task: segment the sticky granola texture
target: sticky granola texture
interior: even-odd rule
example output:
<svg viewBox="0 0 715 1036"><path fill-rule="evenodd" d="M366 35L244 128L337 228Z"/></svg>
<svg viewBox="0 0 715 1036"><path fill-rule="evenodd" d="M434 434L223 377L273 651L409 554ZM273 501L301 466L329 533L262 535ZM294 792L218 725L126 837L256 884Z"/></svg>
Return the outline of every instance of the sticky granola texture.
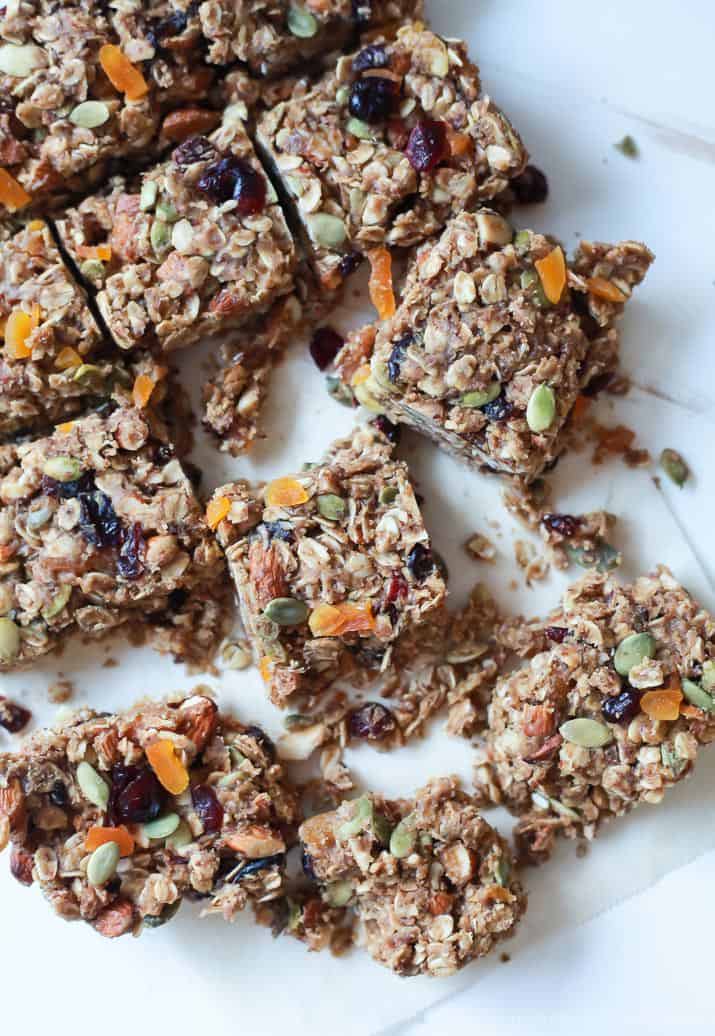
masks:
<svg viewBox="0 0 715 1036"><path fill-rule="evenodd" d="M548 617L541 646L525 666L498 683L488 713L488 731L476 771L476 785L482 796L502 803L523 817L516 832L524 856L536 861L549 855L556 833L593 838L603 821L626 812L640 803L660 803L666 789L691 773L699 746L715 739L710 691L715 687L715 622L663 567L625 588L604 575L591 572L566 593L561 608ZM640 649L623 663L623 650L618 647L638 634ZM645 642L649 654L641 654Z"/></svg>
<svg viewBox="0 0 715 1036"><path fill-rule="evenodd" d="M653 258L646 246L630 241L616 246L582 243L566 273L566 279L558 303L548 302L536 265L554 252L555 241L531 231L514 232L506 219L485 208L474 214L463 212L452 220L436 243L422 247L410 269L402 298L395 317L377 328L371 362L370 393L394 420L411 425L468 463L533 480L565 447L564 429L577 397L593 378L613 369L618 359L618 337L615 325L632 290L643 278ZM545 426L533 426L528 413L533 394L543 386L553 395L553 414ZM595 277L612 285L621 301L606 301L589 290Z"/></svg>
<svg viewBox="0 0 715 1036"><path fill-rule="evenodd" d="M123 407L106 418L94 415L57 430L51 437L25 443L9 450L0 483L0 548L3 564L0 577L0 671L19 667L50 651L73 631L96 636L135 617L173 611L177 598L182 607L193 589L220 582L223 566L220 552L204 522L201 507L170 443L160 435L151 414Z"/></svg>
<svg viewBox="0 0 715 1036"><path fill-rule="evenodd" d="M210 506L219 516L216 535L225 551L238 596L244 625L273 700L282 705L299 691L317 690L331 682L351 659L376 668L388 665L391 645L402 632L421 621L444 600L445 587L431 553L428 537L404 463L392 459L392 446L372 425L358 427L351 439L335 442L322 462L297 475L271 482L263 491L240 482L217 489Z"/></svg>
<svg viewBox="0 0 715 1036"><path fill-rule="evenodd" d="M323 899L330 905L339 901L354 910L358 921L358 940L376 961L401 975L425 974L444 978L491 951L497 942L512 934L526 906L526 897L511 873L511 856L506 843L480 815L473 800L461 790L455 777L432 780L410 800L389 801L373 793L343 804L336 811L309 818L300 828L306 870L319 882ZM303 927L296 925L298 937L303 937Z"/></svg>
<svg viewBox="0 0 715 1036"><path fill-rule="evenodd" d="M211 698L198 695L162 703L143 703L123 715L99 715L88 709L79 712L65 725L33 734L17 754L0 754L0 848L11 842L10 870L24 885L37 884L58 915L67 920L83 920L109 938L163 924L173 916L184 898L203 900L205 914L220 914L229 921L251 901L268 901L282 894L284 861L289 837L299 818L296 799L274 758L273 747L262 731L220 714ZM151 748L161 739L173 746L175 763L189 780L185 792L168 793L150 761ZM122 857L105 880L97 882L90 861L98 828L121 838ZM165 817L164 836L144 825Z"/></svg>
<svg viewBox="0 0 715 1036"><path fill-rule="evenodd" d="M379 39L352 56L339 58L335 72L329 72L307 95L281 103L258 121L257 142L273 165L303 227L320 282L333 288L349 273L351 253L362 255L379 245L406 247L421 242L442 228L452 214L498 194L526 164L526 150L505 117L481 91L479 74L460 41L446 41L415 24L401 28L394 40Z"/></svg>

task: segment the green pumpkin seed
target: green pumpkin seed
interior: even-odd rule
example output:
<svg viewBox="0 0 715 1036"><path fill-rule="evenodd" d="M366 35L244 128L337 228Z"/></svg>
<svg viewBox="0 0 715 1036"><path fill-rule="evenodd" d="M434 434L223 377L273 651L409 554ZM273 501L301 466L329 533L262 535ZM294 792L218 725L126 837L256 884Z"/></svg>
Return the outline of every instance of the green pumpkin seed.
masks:
<svg viewBox="0 0 715 1036"><path fill-rule="evenodd" d="M620 675L627 676L633 667L639 664L646 658L654 658L656 653L657 645L655 638L649 633L635 633L626 637L618 646L614 655L614 667Z"/></svg>
<svg viewBox="0 0 715 1036"><path fill-rule="evenodd" d="M602 747L610 742L613 738L612 732L604 723L588 718L576 718L567 721L559 727L559 731L565 740L582 747L591 749Z"/></svg>
<svg viewBox="0 0 715 1036"><path fill-rule="evenodd" d="M483 390L469 392L463 395L460 400L460 405L469 408L480 408L495 400L501 394L501 385L498 381L494 381L489 385L487 389Z"/></svg>
<svg viewBox="0 0 715 1036"><path fill-rule="evenodd" d="M319 28L319 24L316 18L309 12L300 7L290 7L286 16L287 25L290 32L293 36L303 39L313 38L318 32Z"/></svg>
<svg viewBox="0 0 715 1036"><path fill-rule="evenodd" d="M336 521L344 517L347 509L346 501L340 497L334 494L322 494L317 497L317 505L319 513L326 519Z"/></svg>
<svg viewBox="0 0 715 1036"><path fill-rule="evenodd" d="M681 455L676 451L672 449L664 449L660 456L660 464L668 477L678 486L682 488L690 475L690 470L687 464Z"/></svg>
<svg viewBox="0 0 715 1036"><path fill-rule="evenodd" d="M539 275L535 269L527 269L522 272L520 279L521 288L524 290L534 290L536 295L539 306L548 308L551 304L545 294Z"/></svg>
<svg viewBox="0 0 715 1036"><path fill-rule="evenodd" d="M151 928L157 928L162 926L174 917L180 908L182 900L179 898L172 903L166 906L159 915L145 915L143 919L144 926Z"/></svg>
<svg viewBox="0 0 715 1036"><path fill-rule="evenodd" d="M399 491L398 491L397 487L391 486L384 486L380 492L379 497L379 503L388 506L395 502L398 496Z"/></svg>
<svg viewBox="0 0 715 1036"><path fill-rule="evenodd" d="M0 618L0 661L7 663L13 662L19 654L21 642L20 629L10 618Z"/></svg>
<svg viewBox="0 0 715 1036"><path fill-rule="evenodd" d="M110 116L109 109L106 104L100 101L89 100L80 103L75 107L69 115L69 121L80 128L91 129L98 128L107 122Z"/></svg>
<svg viewBox="0 0 715 1036"><path fill-rule="evenodd" d="M83 761L78 765L76 775L80 789L87 800L104 811L108 804L110 793L110 788L108 783L89 762Z"/></svg>
<svg viewBox="0 0 715 1036"><path fill-rule="evenodd" d="M46 608L42 610L42 616L47 621L55 617L63 611L69 601L72 591L71 586L65 586L60 589L51 602Z"/></svg>
<svg viewBox="0 0 715 1036"><path fill-rule="evenodd" d="M327 249L339 249L344 243L347 237L347 231L344 221L338 217L324 212L318 212L309 216L307 221L310 238L318 245Z"/></svg>
<svg viewBox="0 0 715 1036"><path fill-rule="evenodd" d="M329 883L326 886L324 892L325 899L330 906L336 908L344 907L352 897L353 891L352 884L348 881L342 880Z"/></svg>
<svg viewBox="0 0 715 1036"><path fill-rule="evenodd" d="M91 855L87 865L87 879L92 886L101 886L107 883L114 876L120 857L120 850L117 842L106 842L97 848Z"/></svg>
<svg viewBox="0 0 715 1036"><path fill-rule="evenodd" d="M340 404L351 408L356 405L355 397L351 389L340 378L330 375L326 377L326 387L329 394L334 400Z"/></svg>
<svg viewBox="0 0 715 1036"><path fill-rule="evenodd" d="M703 665L703 674L701 680L701 685L705 691L710 692L715 690L715 660L708 660Z"/></svg>
<svg viewBox="0 0 715 1036"><path fill-rule="evenodd" d="M175 849L179 849L189 844L195 840L187 821L181 820L176 829L171 835L166 838L166 846Z"/></svg>
<svg viewBox="0 0 715 1036"><path fill-rule="evenodd" d="M352 117L346 122L346 131L359 139L370 140L374 139L373 131L369 125L358 118Z"/></svg>
<svg viewBox="0 0 715 1036"><path fill-rule="evenodd" d="M169 247L171 240L171 231L169 225L160 220L154 220L150 232L150 241L155 253L160 253L164 251Z"/></svg>
<svg viewBox="0 0 715 1036"><path fill-rule="evenodd" d="M83 468L79 460L72 457L60 456L47 458L43 466L43 474L59 482L68 482L77 480L82 473Z"/></svg>
<svg viewBox="0 0 715 1036"><path fill-rule="evenodd" d="M158 193L158 186L156 181L145 181L142 185L140 193L140 211L150 211L154 206L156 202Z"/></svg>
<svg viewBox="0 0 715 1036"><path fill-rule="evenodd" d="M336 92L335 98L338 105L342 106L348 103L350 93L350 89L346 86L340 86Z"/></svg>
<svg viewBox="0 0 715 1036"><path fill-rule="evenodd" d="M392 827L386 817L379 813L374 813L371 825L371 829L374 836L383 846L389 846L392 832Z"/></svg>
<svg viewBox="0 0 715 1036"><path fill-rule="evenodd" d="M409 856L414 849L416 842L416 836L411 824L410 818L404 818L394 829L391 834L389 844L389 850L392 855L398 859L403 859Z"/></svg>
<svg viewBox="0 0 715 1036"><path fill-rule="evenodd" d="M341 825L337 833L339 839L343 840L355 836L365 829L371 824L373 817L373 805L371 801L366 795L354 801L354 808L352 818Z"/></svg>
<svg viewBox="0 0 715 1036"><path fill-rule="evenodd" d="M503 887L507 887L511 874L511 864L508 858L502 857L496 862L495 873L495 878L498 884Z"/></svg>
<svg viewBox="0 0 715 1036"><path fill-rule="evenodd" d="M234 767L239 767L248 760L237 748L233 745L229 745L229 756Z"/></svg>
<svg viewBox="0 0 715 1036"><path fill-rule="evenodd" d="M157 218L167 223L175 223L179 218L179 214L175 207L169 203L164 201L162 201L156 204L155 212Z"/></svg>
<svg viewBox="0 0 715 1036"><path fill-rule="evenodd" d="M82 262L79 268L81 275L86 279L94 283L103 281L105 274L105 267L103 261L96 259L89 259Z"/></svg>
<svg viewBox="0 0 715 1036"><path fill-rule="evenodd" d="M104 376L100 367L90 364L81 364L76 370L73 376L73 380L84 385L89 385L94 384L99 385L104 381Z"/></svg>
<svg viewBox="0 0 715 1036"><path fill-rule="evenodd" d="M523 253L529 250L531 241L531 233L527 230L522 230L516 233L514 240L514 247L518 252Z"/></svg>
<svg viewBox="0 0 715 1036"><path fill-rule="evenodd" d="M699 708L709 712L715 708L715 702L712 696L708 693L698 684L684 677L681 682L682 690L686 698L694 705Z"/></svg>
<svg viewBox="0 0 715 1036"><path fill-rule="evenodd" d="M142 828L143 832L148 839L162 839L167 838L176 832L181 820L178 814L174 813L168 813L144 824Z"/></svg>
<svg viewBox="0 0 715 1036"><path fill-rule="evenodd" d="M532 393L527 406L526 417L530 430L535 433L542 433L551 427L556 417L556 399L553 389L545 384L540 384Z"/></svg>
<svg viewBox="0 0 715 1036"><path fill-rule="evenodd" d="M670 748L665 742L661 746L661 760L663 765L671 769L674 777L678 777L687 764L687 760L679 757L675 750Z"/></svg>
<svg viewBox="0 0 715 1036"><path fill-rule="evenodd" d="M306 621L308 617L310 609L304 602L294 598L275 598L267 605L263 613L266 618L282 627L296 626Z"/></svg>
<svg viewBox="0 0 715 1036"><path fill-rule="evenodd" d="M600 541L591 549L582 546L576 547L566 544L565 549L570 562L585 568L595 568L599 572L604 573L615 569L620 566L622 559L621 553L605 541Z"/></svg>
<svg viewBox="0 0 715 1036"><path fill-rule="evenodd" d="M23 78L39 68L47 64L45 52L39 47L33 44L18 45L14 44L5 44L0 47L0 72L18 78Z"/></svg>

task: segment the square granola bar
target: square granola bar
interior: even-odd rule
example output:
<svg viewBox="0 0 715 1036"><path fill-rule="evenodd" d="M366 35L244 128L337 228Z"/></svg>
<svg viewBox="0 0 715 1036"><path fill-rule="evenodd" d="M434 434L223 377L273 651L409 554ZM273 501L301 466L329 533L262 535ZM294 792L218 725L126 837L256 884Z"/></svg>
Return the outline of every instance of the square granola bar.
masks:
<svg viewBox="0 0 715 1036"><path fill-rule="evenodd" d="M618 358L618 336L615 325L633 289L644 277L654 256L644 245L629 240L615 246L582 242L568 265L561 247L551 238L526 230L516 233L503 217L487 209L455 216L435 243L423 246L410 268L402 298L394 318L355 338L352 358L343 375L353 374L373 342L370 377L360 388L395 420L413 426L470 464L532 480L560 455L566 444L565 428L577 398L595 376L614 369Z"/></svg>
<svg viewBox="0 0 715 1036"><path fill-rule="evenodd" d="M306 96L280 103L258 121L257 140L274 168L304 230L310 254L323 286L335 289L366 253L380 246L412 246L440 230L452 215L498 194L525 166L527 154L509 122L482 92L478 69L470 62L464 43L445 40L415 24L402 27L393 40L381 39L340 61Z"/></svg>
<svg viewBox="0 0 715 1036"><path fill-rule="evenodd" d="M354 662L377 669L388 665L392 645L402 632L418 624L444 601L445 585L435 561L405 464L392 458L392 446L377 429L370 425L358 427L351 438L335 442L322 462L294 476L276 479L260 490L240 481L217 489L206 515L225 551L238 595L244 625L274 703L284 705L299 692L319 692Z"/></svg>
<svg viewBox="0 0 715 1036"><path fill-rule="evenodd" d="M184 897L205 899L205 914L221 913L229 921L249 902L272 900L283 893L286 839L299 820L298 801L275 761L274 746L259 728L242 724L220 713L212 699L197 694L180 701L144 702L124 714L110 715L83 709L60 727L35 732L17 754L0 754L0 851L11 841L10 872L23 885L37 884L60 918L90 923L101 935L112 938L164 924L174 916Z"/></svg>
<svg viewBox="0 0 715 1036"><path fill-rule="evenodd" d="M143 174L138 182L113 181L109 190L87 199L58 222L58 231L68 252L98 291L96 303L117 345L124 350L145 346L164 352L189 345L209 335L240 326L292 288L295 257L294 245L273 188L260 167L236 107L225 109L221 126L208 136L193 136L175 148L168 160ZM81 263L91 254L92 269Z"/></svg>
<svg viewBox="0 0 715 1036"><path fill-rule="evenodd" d="M3 450L0 480L0 671L22 667L55 648L74 630L94 636L140 615L150 623L152 614L162 618L190 604L194 590L219 583L224 568L219 550L204 523L202 509L170 443L162 435L150 412L126 407L104 418L97 414L59 427L52 436Z"/></svg>
<svg viewBox="0 0 715 1036"><path fill-rule="evenodd" d="M540 648L526 665L498 682L488 712L488 730L476 772L476 785L486 799L500 801L522 817L516 832L525 856L536 861L548 855L556 833L593 839L603 821L626 812L640 803L660 803L666 789L691 773L699 747L715 739L715 621L675 580L665 567L627 587L609 577L591 572L566 593L561 607L547 619Z"/></svg>

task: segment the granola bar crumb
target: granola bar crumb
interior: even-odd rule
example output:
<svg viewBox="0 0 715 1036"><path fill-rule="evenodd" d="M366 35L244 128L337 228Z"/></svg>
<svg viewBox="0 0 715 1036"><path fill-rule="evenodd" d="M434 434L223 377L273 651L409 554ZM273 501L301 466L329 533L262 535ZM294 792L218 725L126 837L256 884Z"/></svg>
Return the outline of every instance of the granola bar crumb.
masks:
<svg viewBox="0 0 715 1036"><path fill-rule="evenodd" d="M54 704L62 704L70 700L74 695L76 688L71 680L64 678L60 678L48 686L47 695L49 701Z"/></svg>

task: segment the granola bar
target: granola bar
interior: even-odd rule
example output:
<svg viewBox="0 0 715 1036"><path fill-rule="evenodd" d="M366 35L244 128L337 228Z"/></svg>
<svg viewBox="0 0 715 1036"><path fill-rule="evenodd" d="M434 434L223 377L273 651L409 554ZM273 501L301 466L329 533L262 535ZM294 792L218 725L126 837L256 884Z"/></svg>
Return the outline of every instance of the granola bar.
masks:
<svg viewBox="0 0 715 1036"><path fill-rule="evenodd" d="M644 245L628 241L615 246L582 242L569 266L558 243L538 233L514 230L504 218L485 208L474 214L464 212L452 220L436 243L423 246L409 272L402 300L393 319L375 328L369 384L361 386L392 419L411 425L466 462L532 480L560 455L566 444L565 428L578 396L594 377L614 368L618 355L618 336L615 324L634 288L643 278L654 257Z"/></svg>
<svg viewBox="0 0 715 1036"><path fill-rule="evenodd" d="M324 900L333 907L350 905L357 915L361 942L376 961L402 975L426 974L443 978L490 952L496 943L512 934L526 908L526 896L512 874L511 856L506 842L480 815L473 800L461 790L456 777L432 780L410 800L391 801L373 793L343 804L337 810L307 819L300 828L306 870L319 881Z"/></svg>
<svg viewBox="0 0 715 1036"><path fill-rule="evenodd" d="M144 173L139 184L128 185L116 180L107 193L86 200L57 224L66 249L77 262L87 247L106 248L107 263L97 274L97 305L116 343L123 350L146 345L164 352L192 344L204 337L240 326L291 289L296 250L272 187L262 171L237 111L227 108L221 126L208 136L195 136L176 147L168 161Z"/></svg>
<svg viewBox="0 0 715 1036"><path fill-rule="evenodd" d="M526 151L504 116L482 92L478 69L469 61L464 43L445 40L415 24L402 27L394 40L377 40L356 54L340 58L334 71L328 72L308 95L281 103L258 120L257 140L274 168L302 226L320 283L333 289L354 269L361 256L380 246L412 246L440 230L453 214L498 194L526 163Z"/></svg>
<svg viewBox="0 0 715 1036"><path fill-rule="evenodd" d="M484 798L499 801L522 817L516 832L525 855L535 860L547 856L556 833L593 838L604 820L625 813L641 802L660 803L666 789L691 772L699 746L715 739L715 622L676 581L665 567L629 586L620 586L610 577L592 571L572 587L542 632L541 648L524 667L498 683L488 711L488 732L476 771L476 783Z"/></svg>
<svg viewBox="0 0 715 1036"><path fill-rule="evenodd" d="M334 443L323 461L298 475L275 480L261 489L240 481L217 489L206 513L225 552L238 595L244 625L274 703L284 705L299 692L321 690L352 660L378 668L387 666L395 639L443 603L446 586L436 566L405 463L393 459L391 443L373 426L359 426L351 438Z"/></svg>
<svg viewBox="0 0 715 1036"><path fill-rule="evenodd" d="M195 694L185 699L143 703L123 715L107 715L83 709L62 726L34 733L17 754L0 754L0 849L12 842L10 869L17 880L26 885L37 884L58 915L66 920L82 919L109 938L164 924L173 917L184 898L204 900L204 914L220 913L229 921L249 902L269 900L281 894L287 843L299 818L296 798L275 761L272 744L259 728L244 725L219 712L212 699Z"/></svg>
<svg viewBox="0 0 715 1036"><path fill-rule="evenodd" d="M72 630L95 636L141 615L145 621L185 604L196 589L219 583L224 569L220 553L204 522L202 509L172 447L149 412L121 407L105 418L97 414L59 427L51 437L21 444L4 453L0 487L0 672L26 665L61 644Z"/></svg>

